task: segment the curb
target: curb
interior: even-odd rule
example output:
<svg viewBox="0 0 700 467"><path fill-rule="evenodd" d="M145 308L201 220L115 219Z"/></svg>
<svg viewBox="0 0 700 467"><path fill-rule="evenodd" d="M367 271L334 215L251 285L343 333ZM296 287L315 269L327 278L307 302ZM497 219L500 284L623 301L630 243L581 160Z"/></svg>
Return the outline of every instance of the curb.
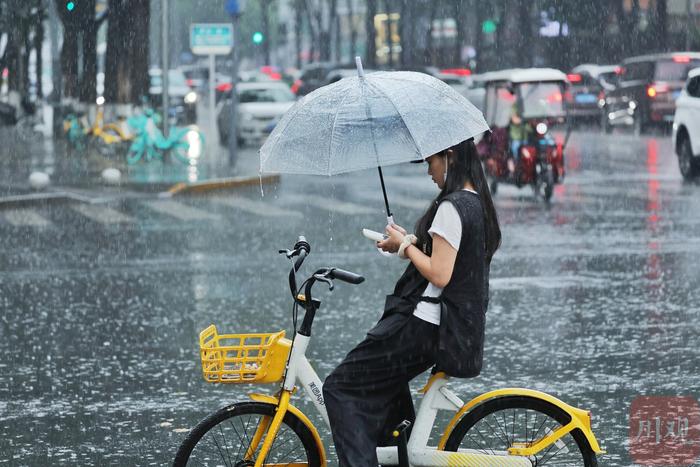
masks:
<svg viewBox="0 0 700 467"><path fill-rule="evenodd" d="M159 193L159 197L164 198L182 194L197 194L206 193L212 191L233 189L261 184L267 184L276 183L281 179L279 174L272 175L247 177L235 177L214 179L200 182L188 183L178 183L172 186L167 190Z"/></svg>
<svg viewBox="0 0 700 467"><path fill-rule="evenodd" d="M38 203L61 202L79 202L93 204L97 201L93 198L74 193L61 191L63 192L36 193L10 196L0 198L0 209L5 208L21 207Z"/></svg>

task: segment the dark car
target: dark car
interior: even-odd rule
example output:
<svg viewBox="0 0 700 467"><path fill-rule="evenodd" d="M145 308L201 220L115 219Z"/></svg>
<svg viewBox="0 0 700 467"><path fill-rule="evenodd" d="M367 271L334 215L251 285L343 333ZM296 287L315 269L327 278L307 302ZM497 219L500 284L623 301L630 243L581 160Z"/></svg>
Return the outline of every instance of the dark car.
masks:
<svg viewBox="0 0 700 467"><path fill-rule="evenodd" d="M168 75L168 92L170 102L168 112L170 118L175 120L180 123L195 123L197 118L196 105L199 98L198 94L192 89L187 84L185 76L181 70L176 70L170 69ZM159 69L151 69L149 71L150 85L149 90L150 104L155 108L161 107L162 93L162 71Z"/></svg>
<svg viewBox="0 0 700 467"><path fill-rule="evenodd" d="M611 131L613 126L623 125L632 126L636 135L640 134L653 126L670 126L673 120L676 106L675 101L680 94L690 69L700 67L700 53L678 52L632 57L622 62L618 87L606 95L604 108L605 115L602 121L605 132Z"/></svg>
<svg viewBox="0 0 700 467"><path fill-rule="evenodd" d="M298 80L295 84L296 94L300 96L303 96L328 83L327 78L330 72L337 69L351 69L355 67L354 64L343 65L333 62L315 62L303 66L301 70L301 74Z"/></svg>
<svg viewBox="0 0 700 467"><path fill-rule="evenodd" d="M570 86L566 94L569 117L576 122L588 121L598 123L601 118L601 109L604 105L606 95L616 88L617 78L620 67L612 65L583 64L573 68L567 76Z"/></svg>

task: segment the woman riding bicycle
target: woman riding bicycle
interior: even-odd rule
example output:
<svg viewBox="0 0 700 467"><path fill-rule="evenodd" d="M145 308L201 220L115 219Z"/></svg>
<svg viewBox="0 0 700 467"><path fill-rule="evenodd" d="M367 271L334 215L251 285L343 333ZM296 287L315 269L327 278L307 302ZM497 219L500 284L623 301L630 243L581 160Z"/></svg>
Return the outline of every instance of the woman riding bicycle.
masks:
<svg viewBox="0 0 700 467"><path fill-rule="evenodd" d="M500 244L501 235L496 213L473 139L469 139L427 158L428 172L441 191L416 225L416 235L410 235L399 225L389 225L386 229L387 239L377 244L383 251L396 252L410 263L387 299L383 316L362 342L355 347L325 381L323 391L340 466L377 466L376 447L389 438L389 434L403 419L414 421L415 415L408 382L431 367L454 377L474 377L480 373L482 365L485 314L488 302L488 281L490 260Z"/></svg>

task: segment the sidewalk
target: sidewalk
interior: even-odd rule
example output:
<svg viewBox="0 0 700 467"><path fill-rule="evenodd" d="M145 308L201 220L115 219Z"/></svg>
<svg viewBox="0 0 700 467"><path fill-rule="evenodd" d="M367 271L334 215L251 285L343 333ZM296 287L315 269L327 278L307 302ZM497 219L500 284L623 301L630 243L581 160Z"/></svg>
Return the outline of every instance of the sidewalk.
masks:
<svg viewBox="0 0 700 467"><path fill-rule="evenodd" d="M143 193L156 193L166 191L178 184L197 184L201 186L209 180L227 180L234 176L237 180L254 179L257 184L259 167L257 147L239 148L234 165L230 163L228 149L219 145L216 136L205 135L205 146L201 156L192 160L189 166L176 161L165 163L157 161L129 166L122 160L110 160L96 153L69 156L66 152L64 142L45 135L26 140L21 138L13 127L0 126L0 200L17 197L30 197L39 193L29 185L29 176L34 171L44 172L50 176L50 185L41 191L51 198L50 194L62 192L76 193L82 196L97 196L105 194L113 196ZM108 185L100 175L105 168L117 168L121 173L121 182L117 185Z"/></svg>

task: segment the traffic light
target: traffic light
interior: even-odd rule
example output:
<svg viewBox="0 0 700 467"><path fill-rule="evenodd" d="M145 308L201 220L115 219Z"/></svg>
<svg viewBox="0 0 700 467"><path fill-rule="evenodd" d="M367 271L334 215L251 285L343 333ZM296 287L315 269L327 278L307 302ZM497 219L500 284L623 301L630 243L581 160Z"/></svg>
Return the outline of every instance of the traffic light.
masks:
<svg viewBox="0 0 700 467"><path fill-rule="evenodd" d="M264 40L264 36L262 32L257 31L253 33L252 38L253 43L257 45L262 43Z"/></svg>
<svg viewBox="0 0 700 467"><path fill-rule="evenodd" d="M63 3L64 7L64 11L67 13L73 13L76 8L76 4L78 0L64 0Z"/></svg>
<svg viewBox="0 0 700 467"><path fill-rule="evenodd" d="M491 19L486 19L482 24L482 32L486 34L492 34L496 31L497 27L497 25L495 21Z"/></svg>

